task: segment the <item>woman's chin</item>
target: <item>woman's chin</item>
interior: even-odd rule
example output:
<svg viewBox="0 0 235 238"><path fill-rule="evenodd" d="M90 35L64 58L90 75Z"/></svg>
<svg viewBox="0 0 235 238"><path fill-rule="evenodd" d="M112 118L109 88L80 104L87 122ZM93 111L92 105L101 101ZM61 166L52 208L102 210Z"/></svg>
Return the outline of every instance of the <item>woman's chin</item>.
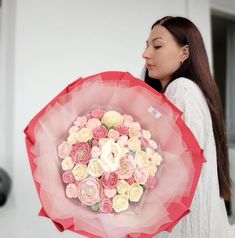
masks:
<svg viewBox="0 0 235 238"><path fill-rule="evenodd" d="M149 71L148 74L150 78L157 79L159 78L157 74L153 72Z"/></svg>

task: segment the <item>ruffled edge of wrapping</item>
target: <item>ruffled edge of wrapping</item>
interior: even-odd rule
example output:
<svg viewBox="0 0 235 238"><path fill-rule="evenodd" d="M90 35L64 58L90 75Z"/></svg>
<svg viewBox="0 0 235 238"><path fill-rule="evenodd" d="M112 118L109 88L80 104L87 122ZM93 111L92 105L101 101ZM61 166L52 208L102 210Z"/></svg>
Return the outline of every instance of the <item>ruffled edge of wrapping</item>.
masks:
<svg viewBox="0 0 235 238"><path fill-rule="evenodd" d="M165 95L160 93L156 91L144 82L134 77L127 72L117 72L114 71L110 72L105 72L90 76L87 78L80 78L76 80L70 84L63 90L42 109L30 122L28 126L24 129L27 150L31 168L32 176L36 168L36 164L34 162L35 157L31 151L32 146L35 144L35 140L34 129L39 120L49 107L54 105L60 98L72 90L76 87L83 84L85 80L88 80L98 76L102 76L102 81L112 80L112 78L119 78L120 81L127 80L130 87L140 85L146 88L156 95L161 96L163 101L167 103L179 116L177 120L178 127L182 130L182 136L188 147L194 155L193 163L196 170L195 176L192 187L190 192L190 196L183 197L181 202L186 206L180 206L177 204L172 204L168 209L172 222L162 225L155 233L151 234L141 233L140 237L152 237L162 231L166 231L171 232L173 228L181 219L183 217L189 213L189 209L186 207L190 207L192 200L193 195L195 192L196 188L199 178L202 166L202 163L198 162L206 162L203 152L198 143L196 139L193 135L189 128L186 126L181 117L183 113L168 100ZM95 238L99 237L82 230L74 230L74 223L73 219L53 219L48 216L43 207L42 201L41 200L42 208L38 215L42 216L47 217L51 219L59 231L70 230L80 234ZM34 180L40 200L40 184ZM125 237L131 237L129 234Z"/></svg>

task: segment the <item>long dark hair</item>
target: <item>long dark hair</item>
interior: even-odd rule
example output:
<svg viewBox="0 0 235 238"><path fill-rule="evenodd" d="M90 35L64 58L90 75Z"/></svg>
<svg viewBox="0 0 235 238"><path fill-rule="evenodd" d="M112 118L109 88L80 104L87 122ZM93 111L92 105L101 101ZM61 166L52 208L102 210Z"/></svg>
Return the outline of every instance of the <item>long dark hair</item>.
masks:
<svg viewBox="0 0 235 238"><path fill-rule="evenodd" d="M157 25L160 25L166 28L173 36L177 43L181 46L188 45L189 47L189 57L172 76L168 84L177 78L181 77L185 77L196 83L199 87L204 95L208 105L212 119L212 123L216 146L217 158L217 164L218 176L220 192L220 196L227 201L231 201L231 181L229 167L228 149L225 122L224 122L222 106L219 90L216 84L215 80L213 80L210 70L208 59L202 37L197 27L188 19L181 17L174 17L168 16L159 20L153 24L152 29ZM146 68L145 77L145 82L160 92L164 92L167 86L162 88L159 80L148 77L148 71Z"/></svg>

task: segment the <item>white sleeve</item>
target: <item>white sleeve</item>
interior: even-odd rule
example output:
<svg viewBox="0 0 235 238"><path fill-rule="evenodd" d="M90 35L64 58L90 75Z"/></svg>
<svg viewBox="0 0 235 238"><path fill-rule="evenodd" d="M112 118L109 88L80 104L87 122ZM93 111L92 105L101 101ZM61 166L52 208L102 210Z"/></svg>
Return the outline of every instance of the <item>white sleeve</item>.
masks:
<svg viewBox="0 0 235 238"><path fill-rule="evenodd" d="M183 119L186 125L190 128L197 140L201 148L204 149L205 144L206 130L210 116L208 118L208 107L205 99L199 87L193 82L188 79L184 78L179 78L171 83L166 90L165 95L175 106L183 112Z"/></svg>
<svg viewBox="0 0 235 238"><path fill-rule="evenodd" d="M185 123L191 130L198 141L199 145L204 151L204 155L207 161L203 166L197 188L190 208L191 213L179 222L172 232L166 237L170 238L196 238L200 237L215 238L230 238L235 237L235 230L230 227L227 216L224 202L219 195L219 187L217 169L216 149L211 118L209 108L205 99L199 87L193 82L185 78L179 78L169 84L166 90L165 95L171 102L183 112L183 119Z"/></svg>

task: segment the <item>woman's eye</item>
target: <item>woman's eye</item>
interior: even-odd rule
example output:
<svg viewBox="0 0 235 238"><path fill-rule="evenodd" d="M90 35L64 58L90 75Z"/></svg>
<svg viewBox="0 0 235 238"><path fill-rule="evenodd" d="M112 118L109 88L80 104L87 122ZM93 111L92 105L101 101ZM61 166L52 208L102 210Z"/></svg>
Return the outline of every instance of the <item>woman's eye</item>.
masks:
<svg viewBox="0 0 235 238"><path fill-rule="evenodd" d="M161 46L154 46L155 49L157 49L161 48Z"/></svg>

